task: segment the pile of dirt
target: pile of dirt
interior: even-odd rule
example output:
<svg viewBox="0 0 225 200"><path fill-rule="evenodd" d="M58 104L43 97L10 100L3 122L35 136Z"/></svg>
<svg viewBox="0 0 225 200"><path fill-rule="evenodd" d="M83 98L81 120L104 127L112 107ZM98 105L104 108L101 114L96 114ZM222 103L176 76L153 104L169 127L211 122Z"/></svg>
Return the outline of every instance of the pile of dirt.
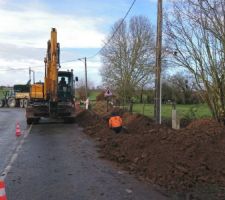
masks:
<svg viewBox="0 0 225 200"><path fill-rule="evenodd" d="M200 119L192 121L187 127L188 128L197 128L202 127L204 128L205 126L210 127L208 126L212 127L216 127L220 126L218 122L212 119L207 119L207 118L205 119Z"/></svg>
<svg viewBox="0 0 225 200"><path fill-rule="evenodd" d="M121 113L124 123L128 130L120 134L116 134L107 128L107 122L109 114L100 115L90 111L84 111L78 117L78 123L84 127L86 133L96 138L99 142L100 150L104 157L117 162L126 169L142 178L172 191L181 192L188 192L199 191L204 188L203 194L206 190L213 193L214 197L225 198L223 190L225 186L225 129L217 123L208 119L194 122L184 129L178 130L174 130L164 125L157 125L150 119L144 116L138 115L134 115L127 113Z"/></svg>
<svg viewBox="0 0 225 200"><path fill-rule="evenodd" d="M107 105L106 101L98 101L100 102L95 102L97 103L93 106L93 110L94 112L99 114L100 115L104 115L106 113L107 109ZM109 104L110 107L110 111L112 109L110 105Z"/></svg>

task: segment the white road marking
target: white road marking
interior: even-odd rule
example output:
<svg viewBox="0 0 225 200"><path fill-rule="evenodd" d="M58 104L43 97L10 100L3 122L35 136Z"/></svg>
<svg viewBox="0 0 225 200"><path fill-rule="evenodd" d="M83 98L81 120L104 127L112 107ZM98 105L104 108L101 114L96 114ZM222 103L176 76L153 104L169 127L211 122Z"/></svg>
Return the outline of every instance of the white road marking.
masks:
<svg viewBox="0 0 225 200"><path fill-rule="evenodd" d="M0 191L0 198L6 195L5 190L5 188L1 188Z"/></svg>
<svg viewBox="0 0 225 200"><path fill-rule="evenodd" d="M4 181L7 175L11 169L12 165L17 158L18 156L19 151L22 147L23 144L25 140L29 134L32 128L32 125L31 125L28 130L29 131L24 132L26 133L24 134L22 139L17 147L10 160L8 164L3 171L0 177L0 179Z"/></svg>

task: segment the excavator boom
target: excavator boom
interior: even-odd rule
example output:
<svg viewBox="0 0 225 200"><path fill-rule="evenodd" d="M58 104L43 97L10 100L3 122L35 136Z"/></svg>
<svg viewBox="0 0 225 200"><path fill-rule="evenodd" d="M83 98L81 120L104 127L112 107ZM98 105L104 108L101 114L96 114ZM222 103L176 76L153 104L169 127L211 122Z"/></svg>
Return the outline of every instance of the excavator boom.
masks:
<svg viewBox="0 0 225 200"><path fill-rule="evenodd" d="M57 32L55 28L52 28L51 35L51 39L48 41L48 45L46 59L45 59L47 70L46 68L45 79L45 89L44 98L53 102L56 102L57 100L57 92L58 74L58 65L59 67L58 58L59 57L58 52L59 52L58 47L59 46L57 42Z"/></svg>

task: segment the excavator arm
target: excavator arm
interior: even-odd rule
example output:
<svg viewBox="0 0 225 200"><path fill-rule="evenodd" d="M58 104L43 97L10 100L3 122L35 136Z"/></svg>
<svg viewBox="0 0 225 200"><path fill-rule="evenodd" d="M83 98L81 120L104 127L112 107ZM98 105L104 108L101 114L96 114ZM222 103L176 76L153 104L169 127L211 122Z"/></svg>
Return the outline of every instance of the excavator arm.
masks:
<svg viewBox="0 0 225 200"><path fill-rule="evenodd" d="M45 100L48 100L52 102L56 102L57 101L57 97L58 79L58 69L60 65L59 64L59 43L57 43L57 32L55 28L52 28L51 35L51 39L48 41L47 50L45 61L45 82L44 86L45 86L44 92L44 96Z"/></svg>

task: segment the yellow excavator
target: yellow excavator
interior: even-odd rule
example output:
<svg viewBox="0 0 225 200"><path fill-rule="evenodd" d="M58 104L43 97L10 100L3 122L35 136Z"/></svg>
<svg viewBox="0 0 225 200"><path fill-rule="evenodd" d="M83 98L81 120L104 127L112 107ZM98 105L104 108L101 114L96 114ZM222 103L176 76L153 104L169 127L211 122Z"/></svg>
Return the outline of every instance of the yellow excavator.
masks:
<svg viewBox="0 0 225 200"><path fill-rule="evenodd" d="M44 83L36 83L30 86L30 97L28 105L26 109L26 114L27 124L38 123L41 117L62 118L65 122L69 122L71 123L75 121L75 112L74 93L75 95L74 86L74 81L73 70L69 71L60 71L60 45L57 41L57 32L55 28L52 28L51 33L51 38L47 44L47 51L46 56L44 60L45 66L45 74Z"/></svg>

